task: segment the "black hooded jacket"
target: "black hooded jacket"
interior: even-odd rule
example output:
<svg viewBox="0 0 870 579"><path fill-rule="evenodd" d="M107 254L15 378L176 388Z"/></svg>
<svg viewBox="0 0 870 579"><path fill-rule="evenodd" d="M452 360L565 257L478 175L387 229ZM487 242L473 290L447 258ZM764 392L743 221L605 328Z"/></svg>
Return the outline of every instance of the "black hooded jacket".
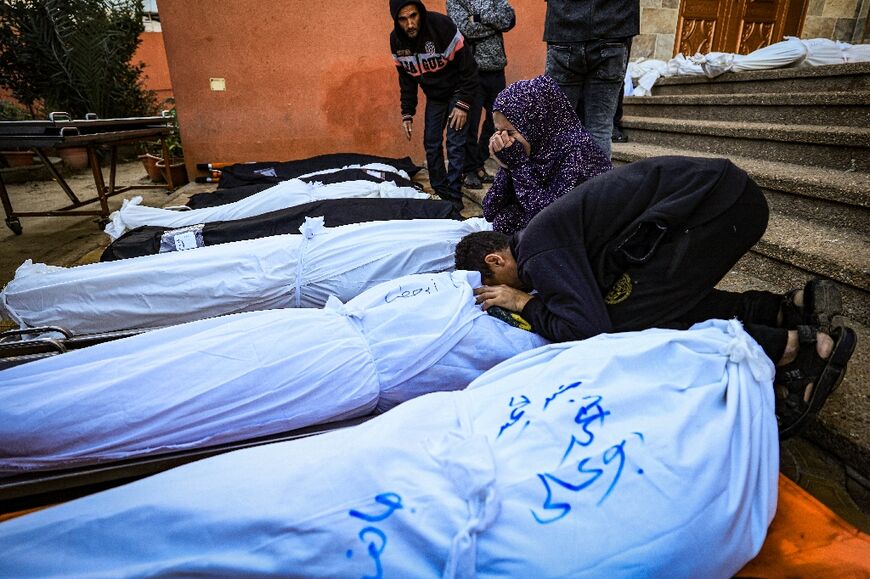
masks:
<svg viewBox="0 0 870 579"><path fill-rule="evenodd" d="M465 45L465 40L450 18L445 15L427 11L422 2L411 0L390 0L390 8L394 23L394 29L390 36L391 53L398 72L401 97L401 109L404 120L412 118L416 112L418 96L417 91L418 85L422 88L427 98L433 101L448 102L455 96L459 97L456 107L469 111L477 89L477 68L473 56ZM410 4L416 4L421 15L420 30L416 38L412 39L405 34L398 22L398 11Z"/></svg>
<svg viewBox="0 0 870 579"><path fill-rule="evenodd" d="M684 157L654 157L624 165L586 181L538 213L524 230L512 236L510 243L521 282L538 290L537 298L530 300L521 313L536 332L554 341L584 339L604 332L659 327L678 318L698 303L730 267L718 274L716 268L688 262L687 248L709 242L702 230L731 207L744 192L749 176L728 160ZM611 307L605 297L625 272L635 285L628 299ZM723 236L716 243L730 247L734 262L747 250ZM621 313L622 323L611 319L612 307L624 309L629 315ZM734 224L735 231L744 225Z"/></svg>

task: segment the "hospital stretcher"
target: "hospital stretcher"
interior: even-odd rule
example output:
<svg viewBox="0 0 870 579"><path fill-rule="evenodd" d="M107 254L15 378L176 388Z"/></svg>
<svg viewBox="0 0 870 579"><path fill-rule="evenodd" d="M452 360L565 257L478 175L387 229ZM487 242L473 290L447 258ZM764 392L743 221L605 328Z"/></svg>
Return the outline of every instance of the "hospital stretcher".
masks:
<svg viewBox="0 0 870 579"><path fill-rule="evenodd" d="M155 188L174 190L175 185L169 175L167 185L144 185L140 184L116 186L117 149L119 145L151 140L161 141L163 159L169 164L169 152L164 139L172 133L171 117L158 116L100 119L90 113L86 119L71 119L67 113L55 112L50 114L49 120L0 121L0 148L29 148L37 155L69 198L70 203L55 210L22 212L13 210L7 189L0 176L0 203L4 208L6 225L17 235L22 233L20 217L46 216L51 217L85 215L97 216L104 220L109 216L108 198L132 189ZM61 173L49 160L46 153L49 148L83 147L87 149L88 158L98 196L88 199L80 199L66 181ZM110 166L109 184L106 184L97 154L97 148L109 148ZM80 207L99 202L100 210L84 210Z"/></svg>
<svg viewBox="0 0 870 579"><path fill-rule="evenodd" d="M43 326L33 328L8 330L0 333L0 370L35 360L100 343L136 335L149 330L139 329L77 335L60 326Z"/></svg>

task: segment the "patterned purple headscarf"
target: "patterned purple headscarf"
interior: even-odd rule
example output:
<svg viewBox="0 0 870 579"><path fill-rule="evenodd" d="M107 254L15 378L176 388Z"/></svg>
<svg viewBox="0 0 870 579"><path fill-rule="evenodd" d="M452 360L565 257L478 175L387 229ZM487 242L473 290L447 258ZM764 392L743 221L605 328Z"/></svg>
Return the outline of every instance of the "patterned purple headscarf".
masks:
<svg viewBox="0 0 870 579"><path fill-rule="evenodd" d="M484 215L498 231L513 233L524 228L530 219L542 209L581 183L612 168L610 161L585 130L562 90L551 77L544 75L532 79L517 81L506 88L495 99L493 111L501 113L528 142L532 148L527 158L519 143L500 152L497 157L507 164L509 169L500 169L493 185L484 200Z"/></svg>

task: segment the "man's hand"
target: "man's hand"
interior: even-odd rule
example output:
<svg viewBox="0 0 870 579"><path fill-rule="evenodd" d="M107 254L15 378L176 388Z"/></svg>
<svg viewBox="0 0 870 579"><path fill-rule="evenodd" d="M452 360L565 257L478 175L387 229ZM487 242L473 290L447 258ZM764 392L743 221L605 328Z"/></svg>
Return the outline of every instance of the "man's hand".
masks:
<svg viewBox="0 0 870 579"><path fill-rule="evenodd" d="M516 141L516 139L508 134L508 131L496 131L489 140L489 152L491 157L493 157L500 166L506 169L508 168L506 164L499 159L496 153L513 145Z"/></svg>
<svg viewBox="0 0 870 579"><path fill-rule="evenodd" d="M455 130L460 131L464 127L467 120L467 112L455 106L448 117L448 125Z"/></svg>
<svg viewBox="0 0 870 579"><path fill-rule="evenodd" d="M411 120L406 120L404 121L403 122L403 126L406 136L408 140L411 140L412 126L413 121Z"/></svg>
<svg viewBox="0 0 870 579"><path fill-rule="evenodd" d="M495 286L482 286L473 290L476 297L476 303L481 305L485 311L492 306L499 306L514 312L520 313L528 302L533 299L531 295L518 289L505 285L499 285Z"/></svg>

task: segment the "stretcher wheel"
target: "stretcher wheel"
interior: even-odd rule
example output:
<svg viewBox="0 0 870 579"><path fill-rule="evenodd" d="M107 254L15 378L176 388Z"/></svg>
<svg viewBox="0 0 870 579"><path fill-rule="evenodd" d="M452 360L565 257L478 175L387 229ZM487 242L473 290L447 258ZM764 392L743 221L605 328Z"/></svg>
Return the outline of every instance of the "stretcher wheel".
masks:
<svg viewBox="0 0 870 579"><path fill-rule="evenodd" d="M12 230L15 235L22 235L23 229L19 219L15 218L7 218L5 221L6 225Z"/></svg>

